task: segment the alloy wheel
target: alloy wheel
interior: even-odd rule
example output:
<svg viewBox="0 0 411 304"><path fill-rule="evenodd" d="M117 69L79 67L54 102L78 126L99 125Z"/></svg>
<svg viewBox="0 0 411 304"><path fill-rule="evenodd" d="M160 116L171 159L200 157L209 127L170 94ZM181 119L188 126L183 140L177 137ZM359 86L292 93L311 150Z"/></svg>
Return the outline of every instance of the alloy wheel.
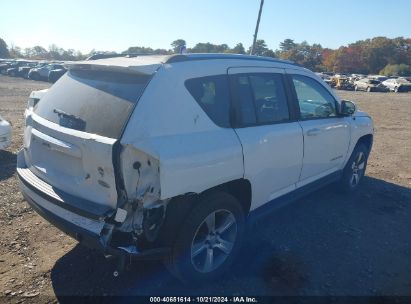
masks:
<svg viewBox="0 0 411 304"><path fill-rule="evenodd" d="M352 169L352 174L350 180L350 184L352 188L356 187L359 183L364 173L366 160L365 154L363 152L359 152L355 158L353 162L351 167Z"/></svg>
<svg viewBox="0 0 411 304"><path fill-rule="evenodd" d="M234 215L230 211L221 209L210 213L199 226L194 236L191 247L191 260L192 264L196 270L202 273L207 273L213 271L223 264L232 252L237 236L237 223Z"/></svg>

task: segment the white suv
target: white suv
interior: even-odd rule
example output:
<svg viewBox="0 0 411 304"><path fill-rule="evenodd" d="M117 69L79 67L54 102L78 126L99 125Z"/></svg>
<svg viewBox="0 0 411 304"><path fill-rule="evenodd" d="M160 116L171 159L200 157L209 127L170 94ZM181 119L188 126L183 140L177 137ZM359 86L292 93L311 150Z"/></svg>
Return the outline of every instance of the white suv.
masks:
<svg viewBox="0 0 411 304"><path fill-rule="evenodd" d="M239 248L246 221L264 214L273 207L296 198L331 182L338 181L342 189L351 190L356 188L364 174L373 139L373 122L366 113L357 111L353 102L340 100L328 86L315 74L290 62L256 56L211 54L188 54L184 55L105 59L71 64L68 72L47 92L33 93L28 104L23 148L18 156L17 170L22 191L29 204L46 219L84 244L101 249L105 254L136 258L162 258L175 275L184 281L199 281L217 276L228 268Z"/></svg>

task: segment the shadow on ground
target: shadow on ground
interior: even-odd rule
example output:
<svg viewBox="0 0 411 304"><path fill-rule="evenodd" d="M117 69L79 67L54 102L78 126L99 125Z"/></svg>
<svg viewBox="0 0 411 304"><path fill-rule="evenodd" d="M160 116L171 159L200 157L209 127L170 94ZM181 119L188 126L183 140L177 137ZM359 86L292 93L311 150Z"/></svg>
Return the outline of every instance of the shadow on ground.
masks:
<svg viewBox="0 0 411 304"><path fill-rule="evenodd" d="M3 150L0 150L0 181L6 180L14 174L16 170L16 165L17 155L11 152Z"/></svg>
<svg viewBox="0 0 411 304"><path fill-rule="evenodd" d="M410 217L411 189L366 176L360 190L352 195L337 194L333 187L328 187L276 211L257 223L247 234L243 248L230 273L214 282L197 288L183 286L168 273L160 262L135 262L129 266L129 270L116 279L111 275L117 264L114 260L107 260L98 253L87 249L79 245L58 260L51 272L51 277L54 291L60 302L64 303L66 295L329 295L411 295L411 242L409 236L411 230Z"/></svg>

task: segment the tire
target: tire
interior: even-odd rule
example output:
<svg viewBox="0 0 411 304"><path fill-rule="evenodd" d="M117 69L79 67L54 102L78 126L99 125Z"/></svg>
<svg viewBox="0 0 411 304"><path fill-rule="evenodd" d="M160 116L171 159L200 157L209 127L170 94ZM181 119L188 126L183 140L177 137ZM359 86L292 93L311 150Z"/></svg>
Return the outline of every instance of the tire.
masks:
<svg viewBox="0 0 411 304"><path fill-rule="evenodd" d="M245 227L245 223L244 212L238 200L229 194L222 192L217 192L203 197L188 215L172 248L172 252L166 262L166 266L170 272L184 283L189 284L196 284L208 281L219 277L229 269L237 252L240 248Z"/></svg>
<svg viewBox="0 0 411 304"><path fill-rule="evenodd" d="M399 92L399 88L397 87L395 87L394 90L395 93L398 93Z"/></svg>
<svg viewBox="0 0 411 304"><path fill-rule="evenodd" d="M371 92L371 87L367 87L366 91L369 92Z"/></svg>
<svg viewBox="0 0 411 304"><path fill-rule="evenodd" d="M369 153L367 147L362 143L358 143L354 150L343 171L343 175L340 184L342 190L347 193L351 192L357 189L361 181L365 174Z"/></svg>
<svg viewBox="0 0 411 304"><path fill-rule="evenodd" d="M354 90L357 91L358 91L358 87L359 86L355 85Z"/></svg>

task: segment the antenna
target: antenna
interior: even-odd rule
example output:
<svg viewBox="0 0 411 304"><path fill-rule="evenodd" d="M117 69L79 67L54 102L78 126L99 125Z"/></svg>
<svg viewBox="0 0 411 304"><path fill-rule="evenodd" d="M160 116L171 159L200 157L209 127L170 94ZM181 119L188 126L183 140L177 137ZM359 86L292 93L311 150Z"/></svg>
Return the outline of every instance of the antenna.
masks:
<svg viewBox="0 0 411 304"><path fill-rule="evenodd" d="M258 16L257 22L254 35L253 42L250 52L250 55L252 55L254 50L257 38L257 37L259 26L262 10L264 2L264 0L261 0L260 5Z"/></svg>

